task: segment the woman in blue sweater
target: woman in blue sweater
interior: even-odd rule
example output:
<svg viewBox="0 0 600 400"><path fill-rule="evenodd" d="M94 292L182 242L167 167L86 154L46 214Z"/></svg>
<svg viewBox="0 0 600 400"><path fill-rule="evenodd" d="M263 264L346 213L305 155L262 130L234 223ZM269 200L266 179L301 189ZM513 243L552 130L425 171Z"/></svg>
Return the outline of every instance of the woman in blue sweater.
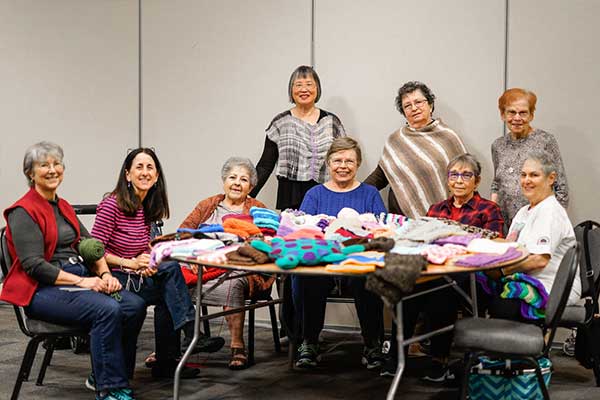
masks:
<svg viewBox="0 0 600 400"><path fill-rule="evenodd" d="M355 177L362 160L360 147L356 141L348 136L334 139L326 157L330 180L323 184L311 188L306 194L300 207L302 211L312 215L321 214L336 216L342 208L349 207L360 213L371 213L378 214L386 210L380 195L375 187L359 182ZM299 348L296 366L303 368L314 368L320 360L318 338L324 324L327 297L334 285L333 277L315 277L293 276L292 293L296 314L301 321L303 341ZM348 278L346 282L352 291L365 345L361 361L369 369L378 367L382 364L381 345L381 338L383 334L383 304L379 297L373 293L365 290L363 278Z"/></svg>

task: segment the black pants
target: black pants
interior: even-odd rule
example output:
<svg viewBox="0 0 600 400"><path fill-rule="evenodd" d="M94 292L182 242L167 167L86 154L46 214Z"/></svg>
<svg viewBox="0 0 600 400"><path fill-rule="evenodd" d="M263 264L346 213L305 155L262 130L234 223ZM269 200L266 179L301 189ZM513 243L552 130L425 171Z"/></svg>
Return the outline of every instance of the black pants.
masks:
<svg viewBox="0 0 600 400"><path fill-rule="evenodd" d="M421 296L415 297L402 302L403 308L403 333L405 340L413 336L418 317L421 312L425 313L426 325L428 331L439 329L452 324L456 321L458 309L460 303L458 294L453 288L449 287ZM442 358L449 356L453 335L452 331L431 337L431 356ZM390 352L391 357L397 357L398 350L396 337L397 327L395 323L392 326L392 334ZM442 279L438 279L416 286L419 291L430 289L445 283Z"/></svg>

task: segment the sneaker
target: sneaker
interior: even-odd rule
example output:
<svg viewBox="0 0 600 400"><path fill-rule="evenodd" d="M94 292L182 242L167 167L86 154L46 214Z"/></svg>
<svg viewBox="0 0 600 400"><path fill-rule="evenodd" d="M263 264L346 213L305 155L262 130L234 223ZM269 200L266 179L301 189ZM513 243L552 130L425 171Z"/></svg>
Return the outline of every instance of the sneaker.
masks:
<svg viewBox="0 0 600 400"><path fill-rule="evenodd" d="M95 400L135 400L132 390L128 388L122 388L120 389L113 389L96 392Z"/></svg>
<svg viewBox="0 0 600 400"><path fill-rule="evenodd" d="M85 387L88 389L92 391L96 391L96 385L94 373L92 371L88 377L85 382Z"/></svg>
<svg viewBox="0 0 600 400"><path fill-rule="evenodd" d="M298 351L299 355L295 365L299 368L315 368L322 358L319 354L319 344L314 344L302 343L299 347Z"/></svg>
<svg viewBox="0 0 600 400"><path fill-rule="evenodd" d="M455 375L452 373L447 364L443 364L439 362L434 361L424 376L421 377L422 380L430 382L439 383L443 383L455 380Z"/></svg>
<svg viewBox="0 0 600 400"><path fill-rule="evenodd" d="M201 352L213 353L218 351L225 345L225 340L221 337L211 337L201 334L197 342L195 347L191 353L194 354ZM189 346L193 338L185 336L182 342L182 352L185 352Z"/></svg>
<svg viewBox="0 0 600 400"><path fill-rule="evenodd" d="M384 364L385 359L383 353L382 355L381 346L368 347L364 346L362 355L361 362L368 369L374 369L380 367Z"/></svg>
<svg viewBox="0 0 600 400"><path fill-rule="evenodd" d="M563 351L566 355L571 357L575 356L575 347L577 330L576 329L572 329L570 334L565 340L563 344Z"/></svg>
<svg viewBox="0 0 600 400"><path fill-rule="evenodd" d="M390 356L386 357L385 356L384 362L381 368L380 372L380 376L387 376L394 377L396 373L397 367L397 360L394 358Z"/></svg>

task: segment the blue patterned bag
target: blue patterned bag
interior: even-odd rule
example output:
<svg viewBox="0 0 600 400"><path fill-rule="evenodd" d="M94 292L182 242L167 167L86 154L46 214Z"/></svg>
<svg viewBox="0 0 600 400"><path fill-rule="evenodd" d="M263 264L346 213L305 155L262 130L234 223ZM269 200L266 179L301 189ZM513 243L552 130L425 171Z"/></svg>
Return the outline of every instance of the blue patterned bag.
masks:
<svg viewBox="0 0 600 400"><path fill-rule="evenodd" d="M521 400L542 399L543 395L539 387L534 369L520 360L492 360L486 357L479 357L479 364L475 365L470 371L468 388L469 398L473 400ZM541 357L538 361L546 387L549 385L552 371L552 362L547 358Z"/></svg>

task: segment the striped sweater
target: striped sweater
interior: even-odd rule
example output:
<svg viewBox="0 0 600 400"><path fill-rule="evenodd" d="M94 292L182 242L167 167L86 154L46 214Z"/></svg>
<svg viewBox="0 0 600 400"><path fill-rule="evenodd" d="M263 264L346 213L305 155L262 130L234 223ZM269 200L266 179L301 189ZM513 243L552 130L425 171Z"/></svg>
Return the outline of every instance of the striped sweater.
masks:
<svg viewBox="0 0 600 400"><path fill-rule="evenodd" d="M110 195L104 199L98 204L96 216L91 235L103 243L107 253L120 257L127 258L132 258L149 251L150 231L150 225L145 222L143 207L139 208L135 216L128 218L118 206L115 195Z"/></svg>
<svg viewBox="0 0 600 400"><path fill-rule="evenodd" d="M425 215L430 206L447 198L446 173L447 165L451 159L467 151L459 136L439 119L422 128L416 129L406 126L390 135L385 144L379 164L386 176L401 209L405 215L412 218Z"/></svg>

